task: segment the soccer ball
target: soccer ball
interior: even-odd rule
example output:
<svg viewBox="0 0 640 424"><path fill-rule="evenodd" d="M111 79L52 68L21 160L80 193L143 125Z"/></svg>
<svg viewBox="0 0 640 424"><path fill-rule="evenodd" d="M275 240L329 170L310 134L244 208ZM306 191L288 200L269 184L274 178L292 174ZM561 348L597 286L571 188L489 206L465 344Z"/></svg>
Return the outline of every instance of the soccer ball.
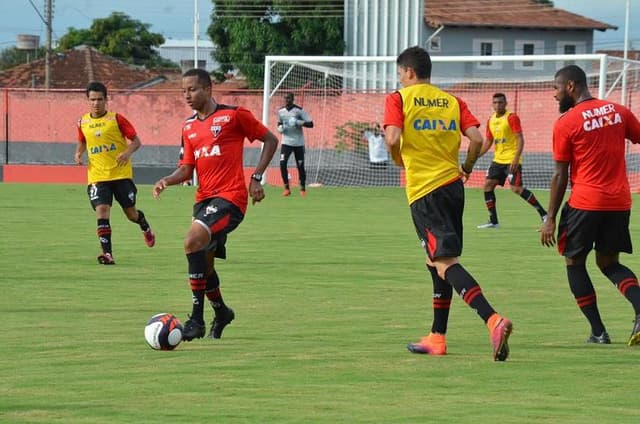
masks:
<svg viewBox="0 0 640 424"><path fill-rule="evenodd" d="M288 120L288 127L293 128L297 126L297 118L292 116Z"/></svg>
<svg viewBox="0 0 640 424"><path fill-rule="evenodd" d="M182 339L182 334L183 326L179 319L169 313L160 313L151 317L145 327L144 334L146 342L153 350L173 350L179 345Z"/></svg>

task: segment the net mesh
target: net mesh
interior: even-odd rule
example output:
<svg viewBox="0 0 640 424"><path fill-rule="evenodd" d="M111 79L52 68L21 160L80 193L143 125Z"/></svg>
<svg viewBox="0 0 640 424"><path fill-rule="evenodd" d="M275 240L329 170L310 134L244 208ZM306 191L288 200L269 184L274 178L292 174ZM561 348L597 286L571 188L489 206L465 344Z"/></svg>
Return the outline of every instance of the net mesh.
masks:
<svg viewBox="0 0 640 424"><path fill-rule="evenodd" d="M345 59L341 61L315 59L270 57L267 68L269 72L264 105L266 121L274 128L278 109L283 106L283 95L288 92L294 93L296 103L304 108L314 120L314 128L305 130L306 150L307 184L343 186L395 186L404 184L404 172L387 158L384 144L376 134L376 126L382 124L385 96L397 87L395 58ZM480 130L484 134L486 123L492 112L492 95L497 92L505 93L509 110L518 114L521 120L525 142L523 172L525 185L532 188L548 188L554 165L551 150L551 138L553 125L559 115L557 102L554 98L553 77L556 69L572 62L565 60L553 62L554 70L543 76L533 72L529 77L520 72L516 78L500 75L495 70L480 77L467 76L476 68L477 61L449 59L440 63L434 56L432 83L463 99L482 124ZM626 103L636 115L640 116L640 62L625 61L609 58L605 80L600 85L600 58L575 62L587 71L591 91L594 96L604 91L606 99L622 103L621 79L623 67L627 64ZM627 158L630 182L634 191L640 190L640 150L629 143ZM493 156L493 149L479 160L468 186L481 186ZM520 58L504 65L536 66L536 56L524 61ZM463 138L460 152L462 160L468 144ZM295 178L295 170L288 173Z"/></svg>

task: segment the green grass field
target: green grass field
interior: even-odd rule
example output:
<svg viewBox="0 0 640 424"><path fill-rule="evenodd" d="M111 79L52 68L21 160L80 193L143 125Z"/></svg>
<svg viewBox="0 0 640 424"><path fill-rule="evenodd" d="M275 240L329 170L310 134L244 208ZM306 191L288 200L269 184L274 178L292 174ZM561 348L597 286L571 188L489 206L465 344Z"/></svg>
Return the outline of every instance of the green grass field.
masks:
<svg viewBox="0 0 640 424"><path fill-rule="evenodd" d="M169 352L152 351L144 342L143 328L151 314L171 311L184 321L192 306L182 242L189 224L194 188L172 186L159 201L152 199L150 186L140 186L138 206L144 210L157 234L156 248L147 248L137 227L115 208L112 219L115 267L103 267L95 261L100 248L95 234L95 217L82 186L0 184L0 309L6 319L0 342L0 422L75 423L143 423L150 422L226 423L637 423L638 385L634 372L640 357L640 349L625 346L633 321L633 308L597 270L591 257L588 266L599 296L600 309L614 344L607 346L584 345L589 330L569 291L563 260L555 250L540 247L536 212L508 190L497 192L501 230L477 230L474 226L487 220L481 191L468 189L463 264L476 277L493 306L514 321L510 359L504 363L493 363L487 331L479 317L456 296L453 302L448 335L448 355L442 358L410 354L404 346L429 331L431 319L431 284L401 188L360 189L336 188L310 189L308 197L280 198L280 188L268 188L265 202L249 208L245 221L228 239L228 260L217 263L226 302L236 310L236 319L220 340L198 339ZM640 274L639 256L623 255L622 261ZM632 216L632 236L639 247L637 216ZM548 192L535 192L546 206ZM206 320L211 320L211 309L206 305Z"/></svg>

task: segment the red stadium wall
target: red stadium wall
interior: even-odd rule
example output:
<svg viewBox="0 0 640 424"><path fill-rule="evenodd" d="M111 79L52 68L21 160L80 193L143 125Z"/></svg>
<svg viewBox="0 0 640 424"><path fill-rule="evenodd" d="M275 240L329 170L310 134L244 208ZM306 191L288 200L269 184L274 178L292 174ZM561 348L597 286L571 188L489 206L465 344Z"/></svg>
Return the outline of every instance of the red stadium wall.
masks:
<svg viewBox="0 0 640 424"><path fill-rule="evenodd" d="M10 89L2 89L0 105L0 139L3 145L2 150L11 149L11 143L76 143L76 123L79 117L88 110L84 91L53 90L49 91ZM175 147L179 146L181 125L184 119L191 114L179 91L148 90L133 93L117 91L110 92L108 108L124 115L134 124L144 145ZM308 149L334 149L337 142L335 138L338 127L346 122L373 122L382 120L385 93L349 93L325 97L321 97L311 92L296 93L296 102L303 106L314 120L315 128L304 131ZM550 154L551 150L551 137L553 124L559 115L551 87L536 88L501 90L507 95L510 109L518 113L521 119L526 143L525 152ZM471 110L482 123L481 130L484 134L485 124L491 112L491 99L496 87L453 87L451 91L465 100ZM247 91L241 94L214 92L214 96L219 103L244 106L250 110L260 119L262 115L262 91ZM5 181L23 179L27 180L37 174L30 168L10 161L4 166L3 177ZM275 133L276 112L282 105L282 98L275 96L272 100L269 113L269 127ZM628 98L631 109L640 117L640 93L635 91ZM54 179L66 180L72 174L60 173L55 166L46 170ZM619 93L613 92L610 98L615 101L619 100ZM467 145L464 141L460 149L465 152ZM46 158L34 162L46 162ZM7 156L3 153L2 158L6 161Z"/></svg>

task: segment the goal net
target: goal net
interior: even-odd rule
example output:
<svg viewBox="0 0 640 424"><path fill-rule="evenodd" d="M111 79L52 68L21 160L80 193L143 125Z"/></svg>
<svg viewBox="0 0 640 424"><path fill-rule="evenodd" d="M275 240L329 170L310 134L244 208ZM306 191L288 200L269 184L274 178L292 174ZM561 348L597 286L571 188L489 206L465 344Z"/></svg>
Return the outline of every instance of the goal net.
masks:
<svg viewBox="0 0 640 424"><path fill-rule="evenodd" d="M307 185L356 186L398 186L404 184L404 172L389 159L379 127L382 123L385 96L399 87L394 57L350 57L266 56L262 121L275 132L278 111L284 104L284 93L294 93L295 101L313 118L314 128L305 128ZM592 95L628 105L636 115L640 117L640 62L621 59L601 54L583 55L477 56L433 56L432 83L463 99L482 124L480 130L484 134L486 123L492 112L492 95L497 92L506 94L508 110L517 113L521 120L525 142L523 172L525 185L532 188L548 188L553 166L551 141L553 124L559 115L557 102L554 98L553 79L556 71L567 64L576 64L585 69ZM640 148L629 144L626 159L633 191L640 191ZM493 149L479 160L467 186L480 187L493 156ZM294 160L289 160L289 173L294 185L297 177ZM464 137L459 154L463 160L468 144Z"/></svg>

